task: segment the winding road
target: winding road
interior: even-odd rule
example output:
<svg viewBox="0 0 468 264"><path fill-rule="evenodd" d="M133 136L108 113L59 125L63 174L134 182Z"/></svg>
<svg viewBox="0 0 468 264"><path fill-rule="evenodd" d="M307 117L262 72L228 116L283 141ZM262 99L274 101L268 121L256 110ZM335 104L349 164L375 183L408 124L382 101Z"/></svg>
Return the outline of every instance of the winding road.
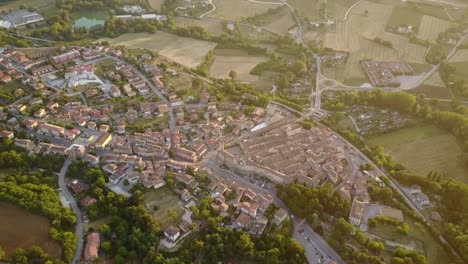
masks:
<svg viewBox="0 0 468 264"><path fill-rule="evenodd" d="M77 245L75 251L74 257L72 261L72 264L79 263L83 249L84 224L83 219L82 212L78 206L76 201L73 196L68 189L65 183L64 179L69 166L71 163L71 159L67 158L64 163L60 171L58 181L59 187L61 191L69 203L71 207L71 209L75 212L77 220L75 230L76 228Z"/></svg>

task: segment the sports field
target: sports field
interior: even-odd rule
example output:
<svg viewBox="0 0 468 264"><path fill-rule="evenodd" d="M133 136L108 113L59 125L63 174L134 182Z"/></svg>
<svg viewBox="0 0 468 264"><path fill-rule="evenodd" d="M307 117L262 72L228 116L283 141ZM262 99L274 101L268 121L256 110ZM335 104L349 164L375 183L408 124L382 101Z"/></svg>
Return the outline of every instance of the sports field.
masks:
<svg viewBox="0 0 468 264"><path fill-rule="evenodd" d="M216 7L216 10L208 14L207 17L225 20L230 21L241 21L248 17L252 17L259 14L266 12L268 9L277 7L280 5L269 4L255 3L244 0L214 0L213 3ZM273 0L269 2L275 2Z"/></svg>
<svg viewBox="0 0 468 264"><path fill-rule="evenodd" d="M465 167L463 156L464 152L456 138L448 132L433 125L402 129L397 131L368 139L368 145L376 145L378 144L383 146L387 154L391 155L396 161L402 164L412 172L421 176L425 176L431 170L436 170L442 173L448 179L453 178L464 182L468 182L468 172Z"/></svg>
<svg viewBox="0 0 468 264"><path fill-rule="evenodd" d="M165 32L159 31L155 34L143 33L132 33L124 34L114 39L106 38L99 39L98 41L109 41L110 44L115 45L124 45L130 48L141 48L150 50L157 52L161 55L177 62L185 66L193 68L200 64L202 62L209 50L213 49L217 44L217 43L189 38L181 37Z"/></svg>
<svg viewBox="0 0 468 264"><path fill-rule="evenodd" d="M155 219L163 229L176 221L167 213L170 208L176 212L178 217L182 216L184 212L181 206L177 205L180 200L173 192L166 187L163 187L156 190L152 190L144 194L144 201L145 205Z"/></svg>
<svg viewBox="0 0 468 264"><path fill-rule="evenodd" d="M259 56L252 56L240 53L236 53L236 50L217 50L210 68L210 76L217 78L230 78L228 73L232 70L237 73L236 79L243 82L251 82L256 81L258 77L250 74L250 71L258 64L267 60L267 57Z"/></svg>
<svg viewBox="0 0 468 264"><path fill-rule="evenodd" d="M206 30L212 34L218 36L222 34L223 32L223 25L221 22L215 21L206 20L198 19L187 17L181 17L177 16L175 20L176 25L181 27L198 26L202 27Z"/></svg>
<svg viewBox="0 0 468 264"><path fill-rule="evenodd" d="M435 40L438 38L439 34L445 31L452 26L452 23L448 21L438 18L426 15L424 15L421 20L418 33L417 38L425 40Z"/></svg>

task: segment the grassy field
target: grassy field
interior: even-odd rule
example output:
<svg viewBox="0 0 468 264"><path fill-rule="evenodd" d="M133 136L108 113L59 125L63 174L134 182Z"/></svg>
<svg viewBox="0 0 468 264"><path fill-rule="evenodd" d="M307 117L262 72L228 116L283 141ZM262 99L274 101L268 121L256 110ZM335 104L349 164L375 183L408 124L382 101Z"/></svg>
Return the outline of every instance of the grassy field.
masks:
<svg viewBox="0 0 468 264"><path fill-rule="evenodd" d="M445 31L452 26L452 23L448 21L438 18L426 15L425 14L422 18L417 36L417 38L425 40L428 40L432 41L437 39L440 33L444 32Z"/></svg>
<svg viewBox="0 0 468 264"><path fill-rule="evenodd" d="M144 194L144 199L145 205L153 216L156 221L160 224L161 228L164 228L175 222L167 213L169 209L175 210L179 218L183 215L184 211L181 206L177 205L180 200L175 194L166 187L163 187L156 190L152 190ZM159 207L155 212L154 206Z"/></svg>
<svg viewBox="0 0 468 264"><path fill-rule="evenodd" d="M454 66L455 66L456 71L455 74L456 75L461 78L466 79L464 80L468 81L468 76L467 72L468 66L468 60L463 62L449 63Z"/></svg>
<svg viewBox="0 0 468 264"><path fill-rule="evenodd" d="M291 14L289 9L285 8L282 8L281 12L271 20L271 22L263 26L265 27L265 28L274 32L278 34L284 35L288 34L289 29L293 27L296 23Z"/></svg>
<svg viewBox="0 0 468 264"><path fill-rule="evenodd" d="M437 72L432 75L432 76L428 78L424 84L437 87L445 87L445 84L441 78L439 73Z"/></svg>
<svg viewBox="0 0 468 264"><path fill-rule="evenodd" d="M449 60L450 63L467 62L468 62L468 49L460 49L455 52L455 53Z"/></svg>
<svg viewBox="0 0 468 264"><path fill-rule="evenodd" d="M141 48L151 50L157 52L161 55L188 67L195 67L202 62L209 50L213 49L217 44L217 43L181 37L168 33L160 31L154 34L144 33L134 33L124 34L114 39L104 38L97 41L108 41L113 45L124 45L130 48Z"/></svg>
<svg viewBox="0 0 468 264"><path fill-rule="evenodd" d="M214 0L214 4L216 7L215 11L207 15L207 17L215 18L224 20L233 21L241 21L248 17L252 17L259 14L266 12L268 9L277 7L278 5L269 4L265 4L255 3L243 0Z"/></svg>
<svg viewBox="0 0 468 264"><path fill-rule="evenodd" d="M160 9L162 5L165 1L166 0L148 0L148 2L151 8L152 8L156 10L160 10Z"/></svg>
<svg viewBox="0 0 468 264"><path fill-rule="evenodd" d="M409 217L405 217L405 221L409 226L409 235L406 236L402 235L393 235L395 228L391 226L387 225L382 225L380 223L377 227L369 229L369 232L381 237L385 239L391 240L396 242L409 245L421 250L425 252L427 261L428 264L435 264L444 263L444 261L448 259L448 257L444 249L420 224L416 223L411 219Z"/></svg>
<svg viewBox="0 0 468 264"><path fill-rule="evenodd" d="M394 7L391 15L387 23L390 26L406 24L409 25L413 25L414 27L418 27L421 23L422 17L423 15L418 12L417 12L407 5L399 5L395 7Z"/></svg>
<svg viewBox="0 0 468 264"><path fill-rule="evenodd" d="M463 150L456 138L444 130L432 125L409 128L404 129L372 138L367 141L371 145L375 145L379 144L383 146L388 154L395 158L397 162L401 163L414 173L418 175L424 176L431 170L436 170L442 172L446 178L453 178L464 182L468 182L468 172L465 167L463 159Z"/></svg>
<svg viewBox="0 0 468 264"><path fill-rule="evenodd" d="M194 26L198 26L202 27L209 32L214 35L218 36L222 34L223 32L223 26L221 22L216 21L204 20L186 17L176 17L175 20L176 25L182 27Z"/></svg>
<svg viewBox="0 0 468 264"><path fill-rule="evenodd" d="M320 5L322 1L320 0L290 0L289 3L293 6L294 6L297 11L299 16L304 17L308 17L312 19L317 17L319 16L319 12Z"/></svg>
<svg viewBox="0 0 468 264"><path fill-rule="evenodd" d="M55 1L53 0L4 0L0 1L0 11L5 11L17 9L22 5L26 6L27 7L33 7L38 8L49 5L53 5Z"/></svg>
<svg viewBox="0 0 468 264"><path fill-rule="evenodd" d="M237 74L237 80L250 83L258 80L258 76L251 75L250 72L256 65L267 60L268 58L261 56L255 56L249 55L246 51L238 49L216 49L214 58L212 63L210 67L210 76L217 78L229 78L229 71L234 70Z"/></svg>
<svg viewBox="0 0 468 264"><path fill-rule="evenodd" d="M30 213L23 209L18 208L8 203L0 203L0 210L1 214L0 221L0 245L8 257L16 248L27 248L34 245L38 245L53 258L59 257L61 250L59 245L49 237L49 229L50 225L48 219L42 216Z"/></svg>
<svg viewBox="0 0 468 264"><path fill-rule="evenodd" d="M101 218L93 221L86 224L85 225L85 230L89 230L87 229L92 228L95 230L99 230L100 227L105 224L109 224L111 222L111 218L110 216L106 216L106 217Z"/></svg>

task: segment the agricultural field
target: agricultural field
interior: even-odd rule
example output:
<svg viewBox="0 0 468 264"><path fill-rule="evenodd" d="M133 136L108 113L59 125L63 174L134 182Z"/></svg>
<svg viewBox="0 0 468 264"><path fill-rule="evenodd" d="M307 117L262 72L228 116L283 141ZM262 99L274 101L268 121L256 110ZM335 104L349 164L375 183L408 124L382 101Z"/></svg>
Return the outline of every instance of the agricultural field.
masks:
<svg viewBox="0 0 468 264"><path fill-rule="evenodd" d="M284 35L288 34L289 29L295 26L296 23L291 14L289 9L285 8L283 8L279 14L278 13L279 17L275 17L270 23L263 25L263 27L271 31L281 35Z"/></svg>
<svg viewBox="0 0 468 264"><path fill-rule="evenodd" d="M124 34L114 39L106 38L99 39L98 42L107 41L112 45L124 45L130 48L136 48L147 49L158 53L163 56L187 67L193 68L200 64L204 59L209 50L213 49L217 44L217 43L189 38L181 37L168 33L159 31L155 34L143 33L132 33Z"/></svg>
<svg viewBox="0 0 468 264"><path fill-rule="evenodd" d="M456 138L448 132L433 125L429 125L411 128L407 128L368 139L369 145L382 145L388 154L392 156L396 161L403 164L410 171L418 175L425 176L431 170L436 170L442 173L445 178L449 179L453 178L464 182L468 182L468 173L463 158L464 152Z"/></svg>
<svg viewBox="0 0 468 264"><path fill-rule="evenodd" d="M427 48L423 46L414 43L410 43L408 39L402 36L388 32L383 32L378 36L381 38L392 42L393 48L398 54L397 56L399 60L400 59L410 63L418 63L428 65L425 62L424 58Z"/></svg>
<svg viewBox="0 0 468 264"><path fill-rule="evenodd" d="M390 17L387 23L388 26L396 26L404 24L409 25L411 25L415 27L419 27L421 23L422 17L423 15L418 12L414 12L416 11L408 5L399 5L394 7Z"/></svg>
<svg viewBox="0 0 468 264"><path fill-rule="evenodd" d="M257 28L245 25L238 25L238 29L242 32L242 34L251 39L255 41L270 40L277 36L273 33L265 30L260 29L262 28Z"/></svg>
<svg viewBox="0 0 468 264"><path fill-rule="evenodd" d="M468 49L458 49L453 56L449 59L449 63L467 62L468 62Z"/></svg>
<svg viewBox="0 0 468 264"><path fill-rule="evenodd" d="M44 251L54 258L60 257L61 250L59 244L49 237L49 229L50 227L49 220L45 217L31 213L23 209L19 208L7 203L0 203L0 210L1 214L0 221L0 245L3 249L8 257L16 248L27 248L36 245L40 246Z"/></svg>
<svg viewBox="0 0 468 264"><path fill-rule="evenodd" d="M27 7L33 7L38 8L50 5L53 5L55 1L53 0L3 0L5 1L0 1L0 11L7 11L11 10L18 9L23 5Z"/></svg>
<svg viewBox="0 0 468 264"><path fill-rule="evenodd" d="M188 17L183 17L179 16L175 18L175 22L177 26L184 27L194 26L198 26L202 27L209 32L214 35L217 36L221 35L223 32L223 25L221 22L215 21L205 20L192 18Z"/></svg>
<svg viewBox="0 0 468 264"><path fill-rule="evenodd" d="M428 78L424 84L427 85L438 87L445 87L445 84L441 78L439 72L437 72L432 75L432 76Z"/></svg>
<svg viewBox="0 0 468 264"><path fill-rule="evenodd" d="M266 12L268 9L273 8L279 6L274 4L267 4L255 3L243 0L214 0L213 3L216 7L216 10L208 14L207 17L225 20L230 21L234 21L238 22L250 17Z"/></svg>
<svg viewBox="0 0 468 264"><path fill-rule="evenodd" d="M160 10L161 7L165 1L166 0L148 0L148 2L151 8L156 10Z"/></svg>
<svg viewBox="0 0 468 264"><path fill-rule="evenodd" d="M258 77L250 74L250 71L258 64L267 60L269 58L262 56L254 56L246 54L242 54L242 51L236 50L216 50L214 58L210 68L210 76L217 78L229 78L229 72L232 70L237 73L237 80L244 82L251 82L256 81Z"/></svg>
<svg viewBox="0 0 468 264"><path fill-rule="evenodd" d="M304 18L309 17L307 18L313 19L319 17L319 13L320 5L323 2L320 0L290 0L289 2L297 11L299 16Z"/></svg>
<svg viewBox="0 0 468 264"><path fill-rule="evenodd" d="M421 20L421 22L417 36L417 38L424 40L428 40L432 41L437 39L440 33L444 32L445 31L452 26L452 23L448 21L438 18L426 15L424 15Z"/></svg>
<svg viewBox="0 0 468 264"><path fill-rule="evenodd" d="M145 205L152 215L154 219L158 222L162 229L176 221L167 213L169 209L175 210L179 219L183 215L184 211L180 205L178 204L180 200L173 192L166 187L163 187L156 190L152 190L144 194L144 201Z"/></svg>

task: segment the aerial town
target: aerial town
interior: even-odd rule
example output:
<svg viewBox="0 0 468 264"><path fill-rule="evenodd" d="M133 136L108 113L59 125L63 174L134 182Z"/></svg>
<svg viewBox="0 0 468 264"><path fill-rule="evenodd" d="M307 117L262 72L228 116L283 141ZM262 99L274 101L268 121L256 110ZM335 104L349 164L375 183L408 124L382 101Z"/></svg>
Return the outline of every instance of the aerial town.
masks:
<svg viewBox="0 0 468 264"><path fill-rule="evenodd" d="M462 264L468 262L468 131L468 0L422 1L341 0L337 1L285 0L258 1L253 0L10 0L0 1L0 229L0 263L77 264L98 263L193 264L250 263L283 264Z"/></svg>

